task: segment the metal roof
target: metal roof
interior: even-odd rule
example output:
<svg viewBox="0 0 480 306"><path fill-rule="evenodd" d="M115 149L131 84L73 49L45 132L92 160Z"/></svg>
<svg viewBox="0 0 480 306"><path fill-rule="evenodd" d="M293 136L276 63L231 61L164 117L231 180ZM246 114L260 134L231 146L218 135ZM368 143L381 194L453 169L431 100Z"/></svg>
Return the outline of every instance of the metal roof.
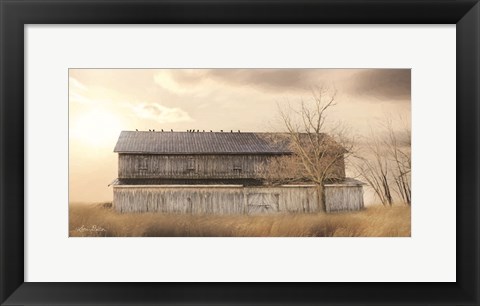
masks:
<svg viewBox="0 0 480 306"><path fill-rule="evenodd" d="M113 152L121 153L156 154L288 154L292 153L288 146L285 138L275 137L276 133L225 132L175 132L143 131L122 131Z"/></svg>

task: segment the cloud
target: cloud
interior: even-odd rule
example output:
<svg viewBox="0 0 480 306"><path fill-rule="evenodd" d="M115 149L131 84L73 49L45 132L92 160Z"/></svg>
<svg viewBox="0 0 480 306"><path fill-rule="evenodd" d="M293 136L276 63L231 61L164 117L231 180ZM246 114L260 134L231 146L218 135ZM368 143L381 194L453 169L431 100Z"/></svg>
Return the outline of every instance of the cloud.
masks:
<svg viewBox="0 0 480 306"><path fill-rule="evenodd" d="M69 76L69 101L72 102L83 104L91 104L91 100L85 96L88 90L87 86L86 86L79 81L73 77Z"/></svg>
<svg viewBox="0 0 480 306"><path fill-rule="evenodd" d="M209 91L213 91L217 88L226 88L244 90L241 88L256 89L269 94L303 94L322 84L329 84L333 85L340 91L353 96L367 96L389 101L404 100L410 100L411 83L410 69L170 69L157 72L153 80L164 88L179 94L190 93L195 91L196 95L204 95Z"/></svg>
<svg viewBox="0 0 480 306"><path fill-rule="evenodd" d="M87 86L86 86L79 81L73 77L69 77L69 84L70 90L88 91L86 90L88 90Z"/></svg>
<svg viewBox="0 0 480 306"><path fill-rule="evenodd" d="M320 76L324 74L322 70L304 69L201 69L195 70L190 69L188 70L172 70L170 75L171 79L177 84L184 84L188 86L195 86L210 81L214 81L221 84L239 87L247 86L266 91L282 92L296 90L304 90L309 89L318 84Z"/></svg>
<svg viewBox="0 0 480 306"><path fill-rule="evenodd" d="M170 91L177 93L182 93L186 92L187 88L180 83L175 80L172 76L172 73L169 72L169 70L162 70L154 75L154 82L158 85Z"/></svg>
<svg viewBox="0 0 480 306"><path fill-rule="evenodd" d="M70 102L74 102L82 104L92 104L93 102L92 100L88 98L81 94L74 92L71 91L69 95L69 100Z"/></svg>
<svg viewBox="0 0 480 306"><path fill-rule="evenodd" d="M179 108L170 108L157 103L143 103L136 106L131 106L137 116L141 118L153 120L159 123L167 123L186 122L193 121L189 114L185 111Z"/></svg>
<svg viewBox="0 0 480 306"><path fill-rule="evenodd" d="M208 95L210 91L218 85L216 81L208 77L208 70L202 69L164 69L166 70L161 70L154 75L154 83L170 92L178 95L189 94L194 94L198 97L203 97Z"/></svg>
<svg viewBox="0 0 480 306"><path fill-rule="evenodd" d="M215 78L221 79L231 84L252 86L260 88L264 90L275 91L310 90L314 86L318 85L319 80L324 73L320 70L302 69L250 69L240 70L220 69L218 70L211 70L210 75Z"/></svg>
<svg viewBox="0 0 480 306"><path fill-rule="evenodd" d="M410 100L411 92L411 69L368 69L359 72L352 77L352 84L348 89L351 94L375 96L380 99L401 100Z"/></svg>

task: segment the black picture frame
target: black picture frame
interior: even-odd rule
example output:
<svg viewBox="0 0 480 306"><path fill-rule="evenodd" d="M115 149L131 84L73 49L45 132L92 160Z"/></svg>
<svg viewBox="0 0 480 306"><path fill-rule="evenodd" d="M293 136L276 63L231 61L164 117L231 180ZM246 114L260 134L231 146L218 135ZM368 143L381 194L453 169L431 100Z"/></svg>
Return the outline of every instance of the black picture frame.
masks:
<svg viewBox="0 0 480 306"><path fill-rule="evenodd" d="M1 211L0 254L0 302L4 305L164 305L168 304L191 305L271 305L276 304L307 305L480 305L479 290L479 141L480 7L478 1L422 0L391 1L385 0L345 0L341 1L289 0L197 0L158 1L152 0L97 0L44 0L0 0L1 39L0 104L0 204ZM456 58L457 186L457 232L457 281L452 283L34 283L24 282L24 104L24 24L147 24L151 23L226 24L236 23L309 24L456 24Z"/></svg>

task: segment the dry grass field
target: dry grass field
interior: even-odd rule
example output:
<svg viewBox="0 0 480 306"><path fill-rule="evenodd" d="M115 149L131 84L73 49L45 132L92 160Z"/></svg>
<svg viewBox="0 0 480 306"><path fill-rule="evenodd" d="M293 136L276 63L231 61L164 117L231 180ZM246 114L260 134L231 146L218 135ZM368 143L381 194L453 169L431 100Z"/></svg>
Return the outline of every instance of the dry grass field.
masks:
<svg viewBox="0 0 480 306"><path fill-rule="evenodd" d="M409 207L403 206L385 207L377 206L369 207L362 211L356 212L329 214L288 214L253 216L218 216L208 215L202 216L165 214L155 213L121 214L115 212L111 207L111 203L104 203L100 204L70 204L69 211L69 237L194 237L338 237L409 237L411 233L411 211Z"/></svg>

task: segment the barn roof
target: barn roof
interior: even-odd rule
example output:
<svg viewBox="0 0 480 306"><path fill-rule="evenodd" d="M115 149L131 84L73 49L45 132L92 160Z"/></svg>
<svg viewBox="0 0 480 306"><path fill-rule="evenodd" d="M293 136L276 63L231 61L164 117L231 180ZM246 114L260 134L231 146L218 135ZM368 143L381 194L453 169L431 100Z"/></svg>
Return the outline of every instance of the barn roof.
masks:
<svg viewBox="0 0 480 306"><path fill-rule="evenodd" d="M122 131L115 147L114 152L120 153L159 154L287 154L292 153L285 141L279 141L272 137L273 133L227 132L166 132L134 131Z"/></svg>

